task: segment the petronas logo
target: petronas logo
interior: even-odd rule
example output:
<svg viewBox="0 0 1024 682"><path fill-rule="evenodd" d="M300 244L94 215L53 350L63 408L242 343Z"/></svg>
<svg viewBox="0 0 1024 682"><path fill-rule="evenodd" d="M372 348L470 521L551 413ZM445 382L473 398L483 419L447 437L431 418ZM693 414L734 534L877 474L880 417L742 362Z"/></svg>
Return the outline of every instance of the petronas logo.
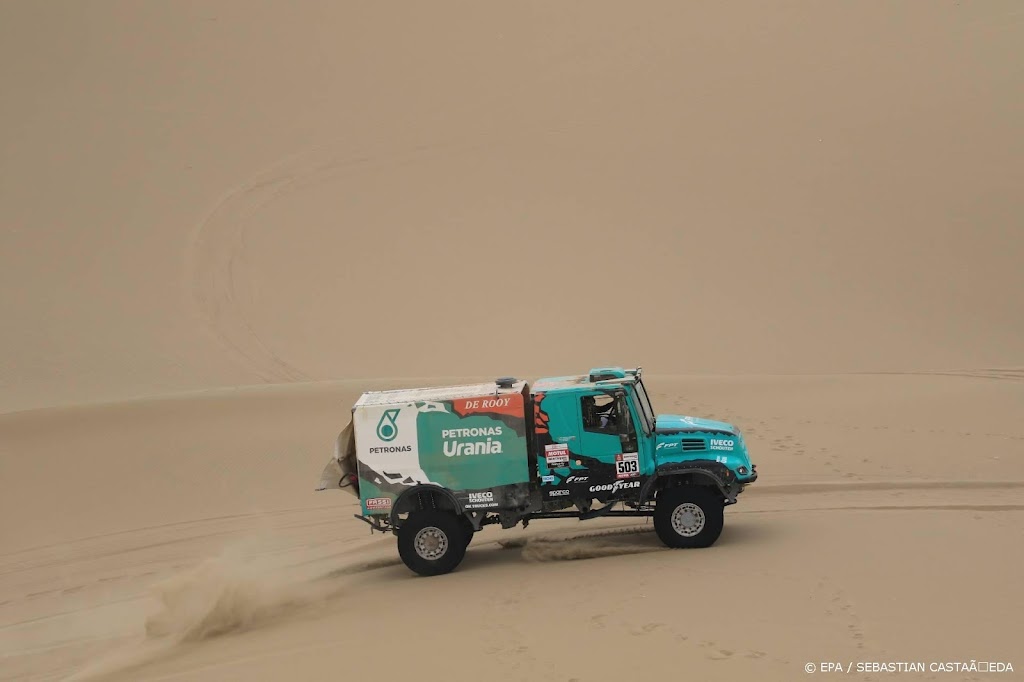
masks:
<svg viewBox="0 0 1024 682"><path fill-rule="evenodd" d="M398 428L396 420L401 409L392 409L390 410L385 410L376 428L377 435L380 440L387 442L394 440L398 434Z"/></svg>

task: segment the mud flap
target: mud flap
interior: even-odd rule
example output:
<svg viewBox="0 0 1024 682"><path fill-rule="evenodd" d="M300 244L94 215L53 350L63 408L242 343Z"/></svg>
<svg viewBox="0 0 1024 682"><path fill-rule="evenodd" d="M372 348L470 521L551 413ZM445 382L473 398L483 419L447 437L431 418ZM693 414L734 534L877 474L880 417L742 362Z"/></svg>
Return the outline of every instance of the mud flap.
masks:
<svg viewBox="0 0 1024 682"><path fill-rule="evenodd" d="M351 421L337 437L333 456L326 465L320 477L320 481L315 490L320 491L330 489L342 489L359 497L356 455L353 425Z"/></svg>

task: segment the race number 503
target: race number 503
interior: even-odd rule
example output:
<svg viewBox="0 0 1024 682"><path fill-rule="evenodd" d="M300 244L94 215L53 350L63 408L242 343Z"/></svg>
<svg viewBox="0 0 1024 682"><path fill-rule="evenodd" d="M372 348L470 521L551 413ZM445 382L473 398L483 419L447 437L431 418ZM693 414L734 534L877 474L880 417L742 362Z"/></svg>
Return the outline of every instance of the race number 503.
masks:
<svg viewBox="0 0 1024 682"><path fill-rule="evenodd" d="M639 475L639 470L638 453L622 453L616 455L615 468L617 479L622 479L636 477Z"/></svg>

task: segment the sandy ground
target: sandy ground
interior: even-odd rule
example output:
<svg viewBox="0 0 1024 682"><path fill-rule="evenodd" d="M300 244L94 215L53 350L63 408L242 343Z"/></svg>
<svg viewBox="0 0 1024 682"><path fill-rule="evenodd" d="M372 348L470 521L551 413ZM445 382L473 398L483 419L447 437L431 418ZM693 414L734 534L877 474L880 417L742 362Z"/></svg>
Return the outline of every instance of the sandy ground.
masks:
<svg viewBox="0 0 1024 682"><path fill-rule="evenodd" d="M1024 13L1019 2L532 3L140 2L16 2L0 3L0 515L0 680L307 680L411 675L455 680L806 679L806 663L1007 661L1024 671L1019 639L1024 551L1024 260ZM745 428L762 478L728 511L721 541L708 551L666 551L646 523L541 521L524 530L484 530L455 574L420 580L399 564L393 538L370 534L346 493L312 491L360 390L502 376L574 373L600 364L644 365L657 410L726 419ZM971 679L973 674L929 672L908 678ZM852 671L857 680L885 680L889 674Z"/></svg>
<svg viewBox="0 0 1024 682"><path fill-rule="evenodd" d="M882 661L1011 660L1020 653L1016 623L1024 603L1018 568L1024 559L1024 424L1020 419L1024 372L995 377L923 375L650 379L654 403L663 411L702 414L744 423L763 478L730 509L721 541L708 551L664 550L648 524L632 521L536 522L525 530L485 529L457 572L434 579L418 579L399 563L392 538L374 534L353 518L353 499L343 492L311 492L329 448L323 444L354 395L348 388L267 389L231 395L64 410L46 415L16 414L0 419L6 443L19 454L17 491L1 500L3 518L28 520L6 526L0 575L1 659L8 679L219 680L324 679L422 673L423 666L441 666L452 679L568 680L627 678L686 670L703 679L796 679L807 661Z"/></svg>

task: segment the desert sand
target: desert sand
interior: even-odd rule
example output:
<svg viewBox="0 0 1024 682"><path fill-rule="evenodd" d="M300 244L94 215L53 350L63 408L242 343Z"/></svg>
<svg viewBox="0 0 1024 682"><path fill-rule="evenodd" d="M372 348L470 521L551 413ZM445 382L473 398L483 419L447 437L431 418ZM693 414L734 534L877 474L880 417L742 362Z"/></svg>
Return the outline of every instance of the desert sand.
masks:
<svg viewBox="0 0 1024 682"><path fill-rule="evenodd" d="M815 679L822 664L1002 662L1024 671L1020 637L1024 546L1024 11L1018 2L536 3L30 2L0 3L0 478L0 680L352 680L365 678L474 680ZM393 537L369 533L348 493L313 490L353 401L366 389L575 373L606 364L643 366L657 411L725 419L743 427L762 478L728 509L722 539L707 551L665 550L646 521L539 521L515 530L484 529L455 573L419 579L399 562ZM926 672L901 679L988 679L991 674ZM890 674L853 669L846 677L876 681Z"/></svg>

